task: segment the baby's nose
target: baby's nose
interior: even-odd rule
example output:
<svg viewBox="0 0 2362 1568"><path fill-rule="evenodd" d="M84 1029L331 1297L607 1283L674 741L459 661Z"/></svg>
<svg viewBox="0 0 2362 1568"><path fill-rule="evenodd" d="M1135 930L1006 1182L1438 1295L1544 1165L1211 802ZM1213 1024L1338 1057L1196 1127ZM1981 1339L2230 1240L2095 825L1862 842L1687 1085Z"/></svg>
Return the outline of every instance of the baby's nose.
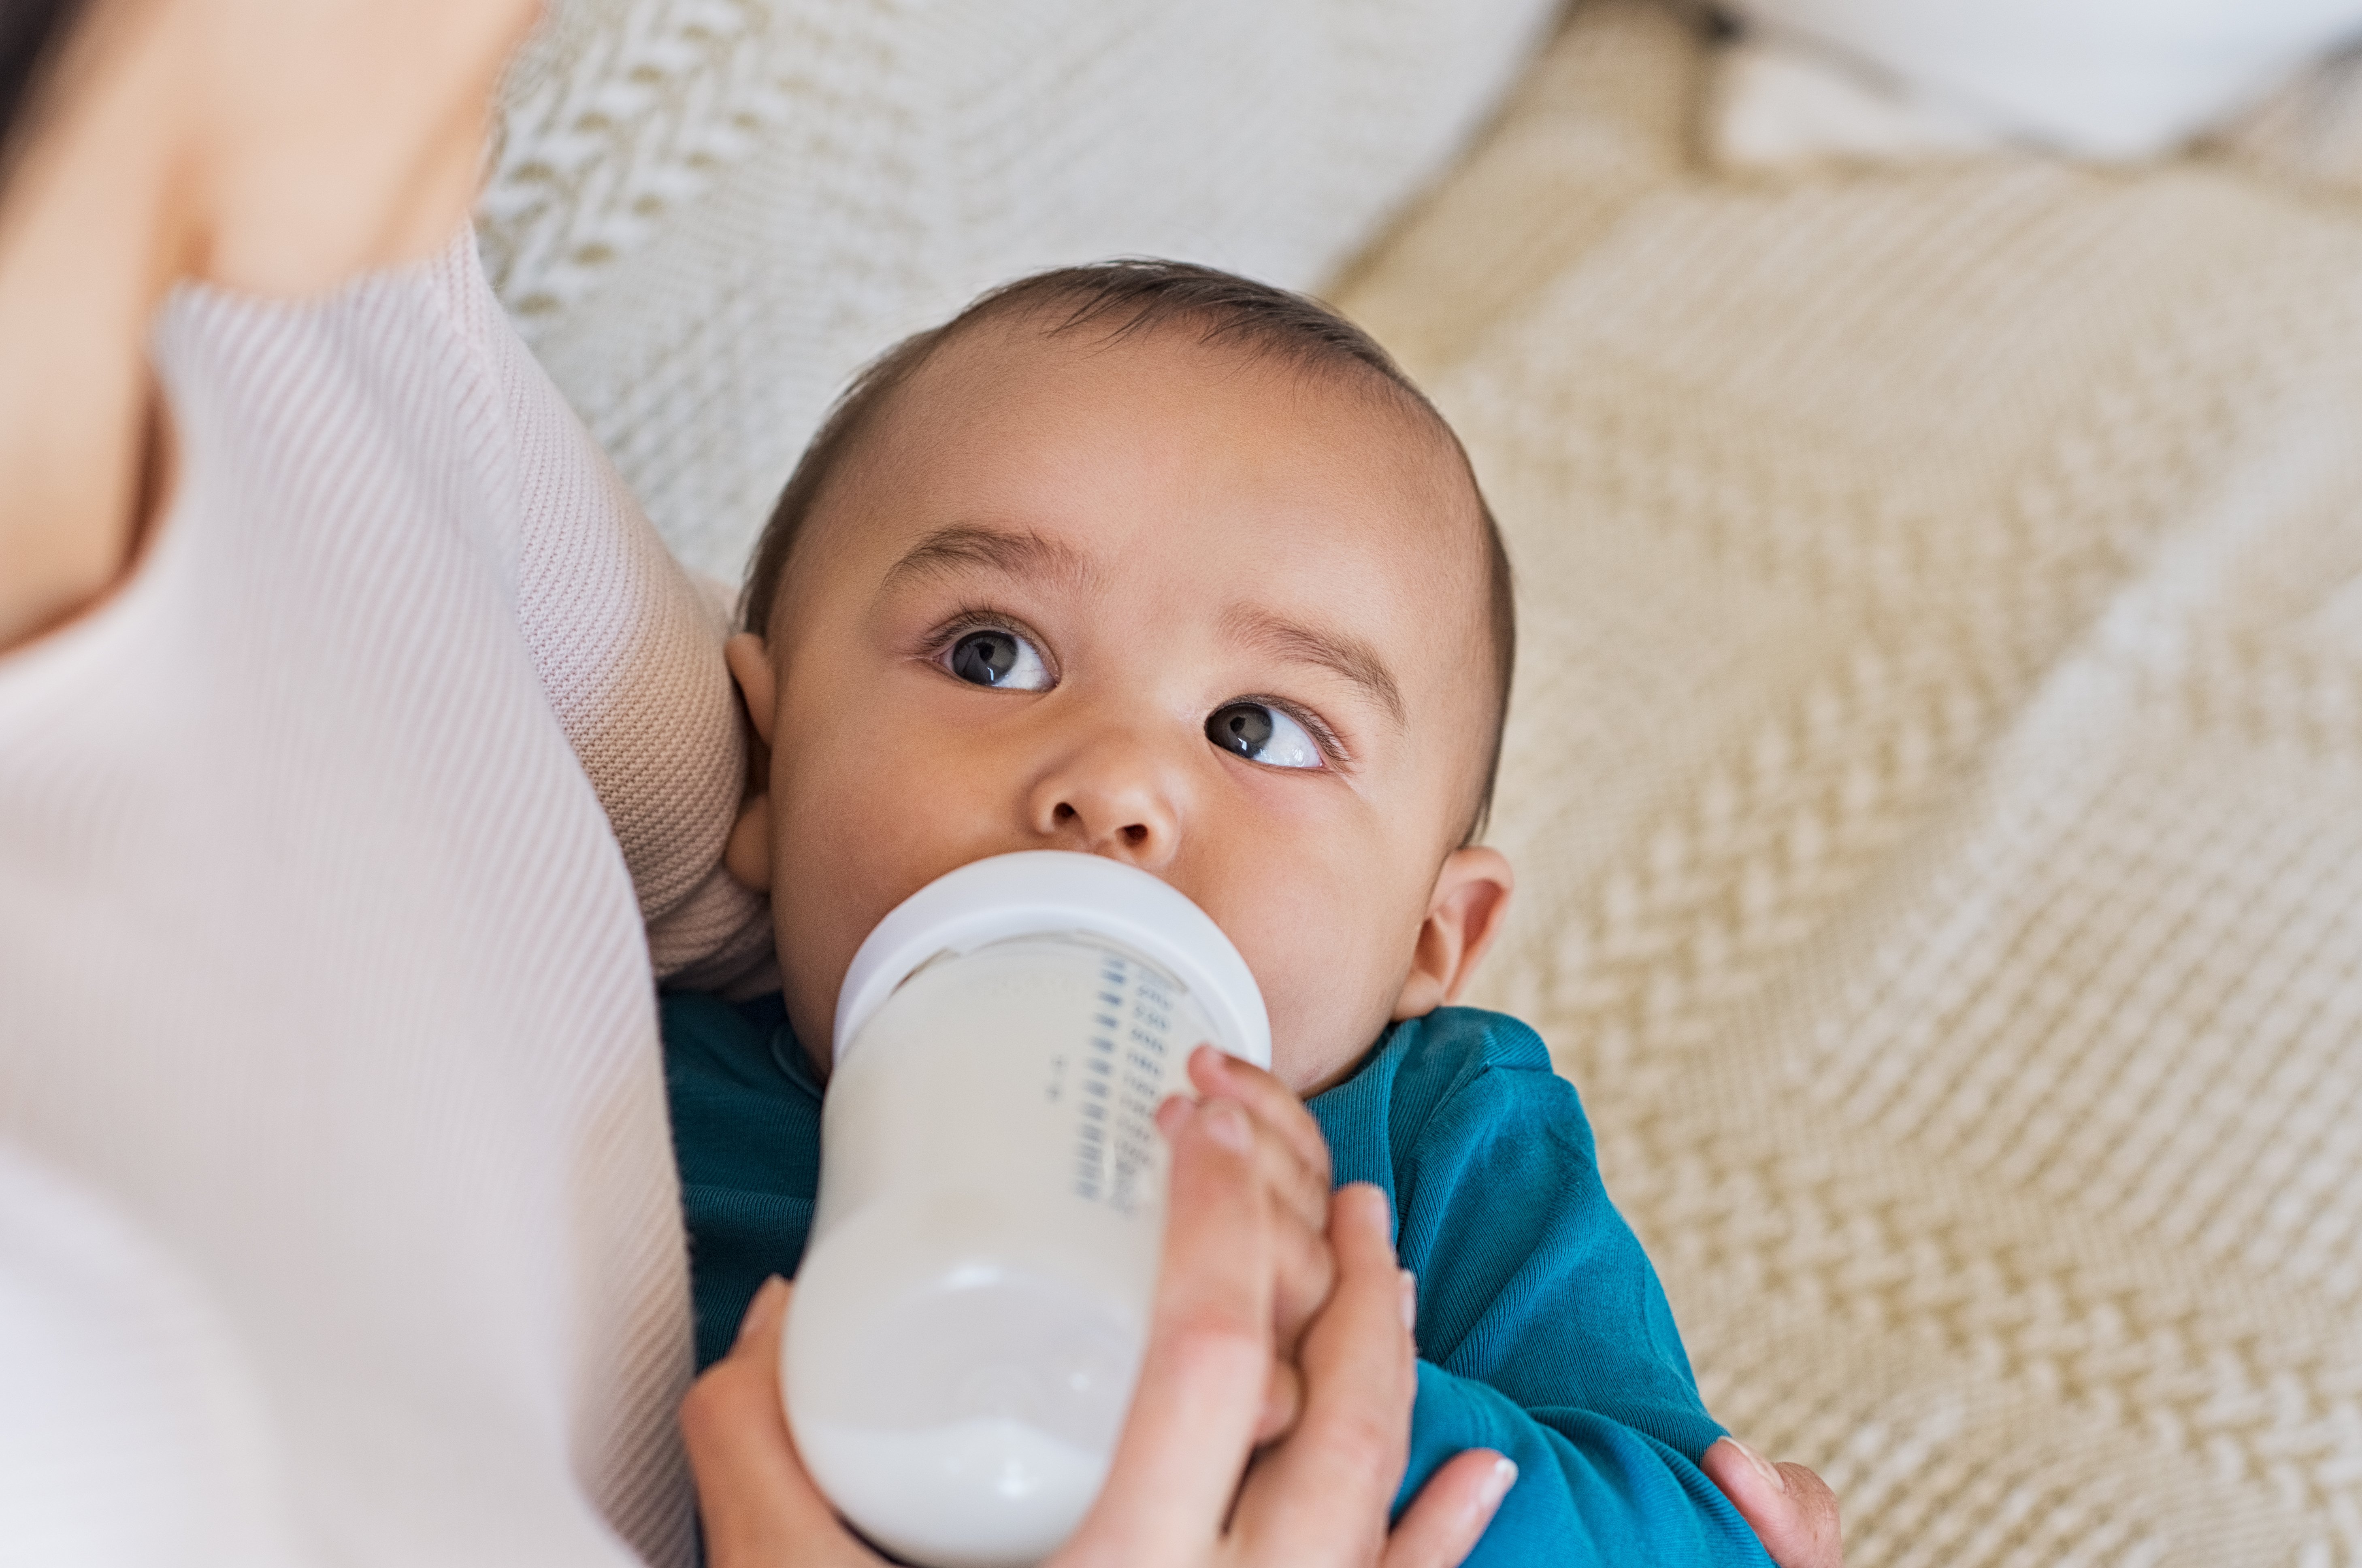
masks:
<svg viewBox="0 0 2362 1568"><path fill-rule="evenodd" d="M1040 780L1031 803L1033 830L1054 845L1107 856L1151 871L1158 871L1170 862L1179 845L1179 817L1167 763L1151 748L1110 736L1064 759Z"/></svg>
<svg viewBox="0 0 2362 1568"><path fill-rule="evenodd" d="M1054 809L1054 820L1060 828L1073 828L1089 836L1111 836L1108 835L1092 835L1090 828L1076 807L1069 802L1060 801ZM1128 848L1138 849L1149 844L1153 834L1147 823L1130 823L1120 826L1112 836L1120 840Z"/></svg>

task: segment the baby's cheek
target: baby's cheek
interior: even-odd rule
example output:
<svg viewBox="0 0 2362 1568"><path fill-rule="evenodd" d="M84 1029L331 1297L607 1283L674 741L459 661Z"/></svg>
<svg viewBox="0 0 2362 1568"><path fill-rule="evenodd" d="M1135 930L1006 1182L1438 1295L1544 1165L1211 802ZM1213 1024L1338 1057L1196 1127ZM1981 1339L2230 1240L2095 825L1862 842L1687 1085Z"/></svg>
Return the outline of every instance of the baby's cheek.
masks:
<svg viewBox="0 0 2362 1568"><path fill-rule="evenodd" d="M1345 895L1320 899L1275 899L1252 919L1227 925L1258 978L1273 1024L1274 1073L1301 1095L1327 1087L1351 1068L1383 1032L1407 968L1409 944L1396 928L1400 922Z"/></svg>

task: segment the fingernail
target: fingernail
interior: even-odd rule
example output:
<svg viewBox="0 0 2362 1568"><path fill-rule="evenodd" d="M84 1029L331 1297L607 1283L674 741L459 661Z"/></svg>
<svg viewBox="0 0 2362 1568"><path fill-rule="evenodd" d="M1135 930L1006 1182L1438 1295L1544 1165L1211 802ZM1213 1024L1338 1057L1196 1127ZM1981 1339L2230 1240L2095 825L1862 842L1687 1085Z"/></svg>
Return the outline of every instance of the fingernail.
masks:
<svg viewBox="0 0 2362 1568"><path fill-rule="evenodd" d="M1206 1102L1200 1112L1209 1134L1214 1141L1235 1153L1246 1153L1252 1146L1252 1132L1244 1110L1232 1101L1216 1099Z"/></svg>
<svg viewBox="0 0 2362 1568"><path fill-rule="evenodd" d="M1389 1250L1394 1250L1391 1231L1391 1205L1385 1192L1373 1184L1356 1181L1341 1187L1332 1195L1332 1205L1341 1205L1359 1216L1352 1222L1365 1225L1374 1235L1385 1238Z"/></svg>
<svg viewBox="0 0 2362 1568"><path fill-rule="evenodd" d="M742 1342L756 1321L764 1313L766 1309L786 1287L786 1281L777 1274L767 1278L749 1303L733 1343Z"/></svg>
<svg viewBox="0 0 2362 1568"><path fill-rule="evenodd" d="M1412 1271L1404 1268L1399 1273L1400 1309L1404 1324L1407 1331L1415 1329L1418 1316L1417 1280Z"/></svg>
<svg viewBox="0 0 2362 1568"><path fill-rule="evenodd" d="M1760 1477L1778 1493L1784 1495L1787 1490L1785 1479L1779 1470L1742 1441L1734 1437L1729 1439Z"/></svg>
<svg viewBox="0 0 2362 1568"><path fill-rule="evenodd" d="M1515 1483L1519 1473L1518 1465L1507 1456L1497 1457L1479 1494L1480 1507L1488 1512L1496 1508Z"/></svg>

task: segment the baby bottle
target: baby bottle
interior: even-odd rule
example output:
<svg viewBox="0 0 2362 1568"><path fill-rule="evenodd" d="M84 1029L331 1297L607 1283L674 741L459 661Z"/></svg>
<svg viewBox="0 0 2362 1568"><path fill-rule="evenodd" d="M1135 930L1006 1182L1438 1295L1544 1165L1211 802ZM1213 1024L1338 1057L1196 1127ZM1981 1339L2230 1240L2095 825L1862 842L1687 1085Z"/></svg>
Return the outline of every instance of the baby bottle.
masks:
<svg viewBox="0 0 2362 1568"><path fill-rule="evenodd" d="M931 1568L1004 1568L1038 1562L1065 1540L1096 1498L1128 1408L1143 1350L1164 1220L1168 1154L1153 1119L1164 1098L1186 1088L1186 1058L1201 1042L1267 1066L1270 1028L1257 985L1235 948L1196 904L1153 876L1104 858L1071 852L1022 852L975 862L932 882L893 911L860 946L839 993L816 1210L782 1353L787 1412L811 1477L850 1523L891 1553Z"/></svg>

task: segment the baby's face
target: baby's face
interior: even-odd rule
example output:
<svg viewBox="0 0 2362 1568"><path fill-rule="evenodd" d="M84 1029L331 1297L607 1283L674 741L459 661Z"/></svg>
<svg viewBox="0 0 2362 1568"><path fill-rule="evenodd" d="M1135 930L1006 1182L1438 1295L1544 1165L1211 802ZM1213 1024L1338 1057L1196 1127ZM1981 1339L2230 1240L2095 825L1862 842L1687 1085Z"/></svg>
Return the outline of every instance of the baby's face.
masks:
<svg viewBox="0 0 2362 1568"><path fill-rule="evenodd" d="M950 868L1005 851L1059 847L1101 854L1153 872L1201 905L1232 939L1255 974L1272 1014L1275 1072L1302 1093L1340 1078L1392 1018L1427 1011L1457 988L1507 904L1507 867L1490 850L1457 850L1480 780L1493 715L1481 513L1455 455L1424 422L1372 389L1165 332L1111 345L1087 337L1048 339L1022 324L983 326L946 347L903 388L808 519L764 645L742 637L731 654L771 755L767 860L789 1010L799 1036L824 1059L841 977L866 933L901 900Z"/></svg>

